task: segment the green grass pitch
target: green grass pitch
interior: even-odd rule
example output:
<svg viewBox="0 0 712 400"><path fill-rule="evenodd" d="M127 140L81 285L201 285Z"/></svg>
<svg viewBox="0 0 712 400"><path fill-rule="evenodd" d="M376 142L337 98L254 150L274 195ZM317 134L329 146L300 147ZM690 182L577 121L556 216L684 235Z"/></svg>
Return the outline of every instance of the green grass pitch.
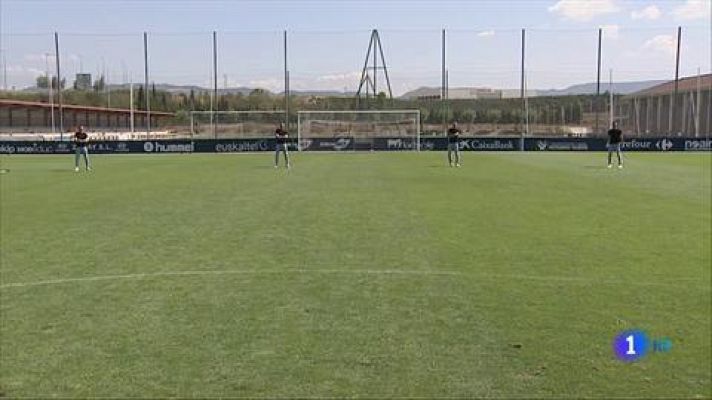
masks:
<svg viewBox="0 0 712 400"><path fill-rule="evenodd" d="M444 153L294 154L294 170L274 170L271 155L215 155L93 156L94 172L73 173L73 156L0 156L0 202L0 394L10 397L165 397L343 397L705 397L711 397L711 154L629 154L625 170L607 170L603 153L466 153L462 169L446 167ZM668 354L652 353L634 364L617 361L610 346L614 335L627 328L643 328L651 338L670 337L674 346Z"/></svg>

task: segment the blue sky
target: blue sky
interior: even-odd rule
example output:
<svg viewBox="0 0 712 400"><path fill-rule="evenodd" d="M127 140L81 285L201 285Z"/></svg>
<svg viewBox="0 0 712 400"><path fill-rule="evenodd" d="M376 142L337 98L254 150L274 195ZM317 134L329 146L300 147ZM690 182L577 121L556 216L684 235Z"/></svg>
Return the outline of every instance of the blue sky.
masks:
<svg viewBox="0 0 712 400"><path fill-rule="evenodd" d="M441 28L447 30L447 62L451 87L474 86L517 88L519 81L520 28L527 28L527 79L529 88L553 88L595 80L597 28L604 27L603 63L605 72L612 68L616 80L666 79L673 76L676 26L683 25L682 76L710 70L710 17L712 13L710 0L496 0L444 1L423 0L341 1L213 1L209 0L137 1L80 1L0 0L1 43L7 69L8 86L25 87L46 69L46 61L53 65L53 31L59 32L63 75L72 77L80 69L95 74L105 69L111 82L143 81L143 31L149 31L150 80L162 83L210 85L212 65L212 30L218 31L219 86L258 86L277 91L282 90L282 29L289 30L289 65L292 89L355 90L371 30L375 26L380 32L395 94L421 86L439 86L440 77Z"/></svg>

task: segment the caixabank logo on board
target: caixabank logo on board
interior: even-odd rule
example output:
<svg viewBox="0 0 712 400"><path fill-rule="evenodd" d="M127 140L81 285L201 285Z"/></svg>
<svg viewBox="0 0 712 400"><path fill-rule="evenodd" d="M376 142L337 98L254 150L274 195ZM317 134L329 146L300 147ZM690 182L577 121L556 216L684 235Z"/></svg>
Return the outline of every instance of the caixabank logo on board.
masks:
<svg viewBox="0 0 712 400"><path fill-rule="evenodd" d="M145 152L152 153L172 153L193 152L194 148L193 143L166 143L166 144L158 142L144 142L143 148Z"/></svg>
<svg viewBox="0 0 712 400"><path fill-rule="evenodd" d="M707 151L712 150L712 140L708 139L701 140L685 140L684 147L685 151Z"/></svg>
<svg viewBox="0 0 712 400"><path fill-rule="evenodd" d="M460 141L460 148L464 150L515 150L515 144L513 140L506 140L508 139L501 140L497 139L491 140L468 139Z"/></svg>

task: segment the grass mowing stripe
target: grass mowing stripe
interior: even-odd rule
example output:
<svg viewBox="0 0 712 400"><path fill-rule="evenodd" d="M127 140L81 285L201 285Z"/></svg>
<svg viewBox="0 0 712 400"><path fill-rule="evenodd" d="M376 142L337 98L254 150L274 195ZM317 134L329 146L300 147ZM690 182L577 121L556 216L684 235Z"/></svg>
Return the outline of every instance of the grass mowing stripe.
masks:
<svg viewBox="0 0 712 400"><path fill-rule="evenodd" d="M325 274L388 275L455 276L467 276L480 279L503 279L530 280L542 284L552 284L557 285L561 282L576 283L591 285L655 286L659 286L689 290L689 289L709 291L710 287L693 285L687 285L683 286L661 282L624 281L600 280L577 277L518 275L477 274L438 270L425 270L421 271L415 270L363 270L348 268L350 269L294 269L272 270L226 270L176 271L119 275L91 276L87 277L61 278L51 280L32 282L11 282L0 285L0 289L40 286L112 280L119 280L142 279L166 277L225 275L296 274ZM674 279L673 282L696 282L696 279Z"/></svg>

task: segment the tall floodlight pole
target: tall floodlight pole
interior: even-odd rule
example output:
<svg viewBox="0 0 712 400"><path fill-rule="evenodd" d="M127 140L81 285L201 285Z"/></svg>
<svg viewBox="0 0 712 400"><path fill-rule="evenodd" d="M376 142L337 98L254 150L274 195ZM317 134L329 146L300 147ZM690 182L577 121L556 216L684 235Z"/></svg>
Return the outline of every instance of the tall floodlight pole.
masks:
<svg viewBox="0 0 712 400"><path fill-rule="evenodd" d="M599 28L598 33L598 40L597 63L597 81L595 103L595 135L599 134L599 109L598 105L600 97L601 75L602 49L602 38L603 32L602 28Z"/></svg>
<svg viewBox="0 0 712 400"><path fill-rule="evenodd" d="M3 88L6 92L7 90L7 68L6 55L4 51L3 54Z"/></svg>
<svg viewBox="0 0 712 400"><path fill-rule="evenodd" d="M134 100L133 87L133 83L132 80L129 84L130 88L130 131L132 135L132 139L135 130L134 119Z"/></svg>
<svg viewBox="0 0 712 400"><path fill-rule="evenodd" d="M526 124L525 117L526 119L525 82L525 59L526 37L526 33L525 29L521 29L521 72L520 93L520 97L522 109L522 127L520 143L520 150L524 152L524 134L525 136L524 128Z"/></svg>
<svg viewBox="0 0 712 400"><path fill-rule="evenodd" d="M369 45L366 53L366 57L364 63L358 89L357 90L357 99L360 100L361 91L365 83L366 85L364 92L367 99L368 98L369 90L368 84L369 78L367 72L368 64L371 50L374 45L373 37L374 37L373 31L369 40Z"/></svg>
<svg viewBox="0 0 712 400"><path fill-rule="evenodd" d="M58 33L56 32L54 33L55 45L56 76L58 99L58 105L60 137L60 141L63 140L64 124L63 114L62 93L62 81L61 77L60 64L59 42Z"/></svg>
<svg viewBox="0 0 712 400"><path fill-rule="evenodd" d="M378 43L378 48L381 59L381 62L383 66L383 70L388 90L389 98L391 99L393 98L391 85L386 62L381 41L380 36L376 30L376 39Z"/></svg>
<svg viewBox="0 0 712 400"><path fill-rule="evenodd" d="M393 95L382 45L378 31L376 29L372 30L368 48L366 54L356 95L357 104L360 108L360 99L363 92L367 100L372 92L375 98L378 94L376 74L378 70L382 68L384 75L388 91L388 97L392 99ZM368 66L371 61L371 52L373 52L372 66ZM379 67L378 60L379 54L381 59ZM371 69L373 75L371 77Z"/></svg>
<svg viewBox="0 0 712 400"><path fill-rule="evenodd" d="M377 63L377 53L375 48L374 46L373 57L373 92L374 98L375 100L378 94L377 91L377 68L378 70Z"/></svg>
<svg viewBox="0 0 712 400"><path fill-rule="evenodd" d="M613 70L609 68L609 129L612 129L613 124L614 120L614 105L613 82Z"/></svg>
<svg viewBox="0 0 712 400"><path fill-rule="evenodd" d="M710 46L710 65L709 63L710 71L710 76L708 89L707 104L707 120L706 139L709 140L710 138L710 133L712 133L712 24L710 24L709 38L708 42ZM712 21L712 1L709 8L709 16Z"/></svg>
<svg viewBox="0 0 712 400"><path fill-rule="evenodd" d="M445 72L446 68L446 30L442 28L441 39L441 99L445 100L446 82Z"/></svg>
<svg viewBox="0 0 712 400"><path fill-rule="evenodd" d="M147 139L150 139L151 125L150 113L150 109L149 82L149 75L148 52L148 39L147 32L143 32L144 46L144 80L145 88L144 92L145 96L146 126L146 135Z"/></svg>
<svg viewBox="0 0 712 400"><path fill-rule="evenodd" d="M3 78L3 90L7 91L7 74L6 55L6 51L3 46L4 42L4 36L2 32L2 4L0 1L0 57L2 58Z"/></svg>
<svg viewBox="0 0 712 400"><path fill-rule="evenodd" d="M216 31L213 31L213 82L214 86L213 88L214 106L215 110L219 110L218 97L218 89L217 82L218 78L217 55L217 35ZM217 138L217 132L216 128L217 124L217 115L216 113L213 119L212 117L212 123L213 135L216 140Z"/></svg>
<svg viewBox="0 0 712 400"><path fill-rule="evenodd" d="M111 90L110 86L111 82L110 75L110 70L105 71L105 85L107 96L107 108L111 108Z"/></svg>
<svg viewBox="0 0 712 400"><path fill-rule="evenodd" d="M695 111L695 138L699 137L700 126L700 122L701 100L701 70L702 69L698 68L697 75L697 95Z"/></svg>
<svg viewBox="0 0 712 400"><path fill-rule="evenodd" d="M441 99L442 113L443 133L446 133L447 129L447 105L446 96L447 88L446 65L446 30L442 28L441 41L442 39L441 48Z"/></svg>
<svg viewBox="0 0 712 400"><path fill-rule="evenodd" d="M670 133L672 133L675 128L675 120L678 114L676 109L677 105L678 90L679 76L680 58L681 40L681 33L682 29L681 26L678 26L677 37L676 62L675 74L674 89L673 98L671 104L672 104L672 108L670 126Z"/></svg>
<svg viewBox="0 0 712 400"><path fill-rule="evenodd" d="M283 33L284 69L284 106L285 114L284 118L285 122L285 129L289 132L289 87L288 64L288 51L287 30L285 29Z"/></svg>
<svg viewBox="0 0 712 400"><path fill-rule="evenodd" d="M52 86L52 79L50 75L49 58L51 54L45 52L46 75L48 87L48 98L50 105L50 110L51 130L52 134L55 134L55 128L54 105L54 98Z"/></svg>
<svg viewBox="0 0 712 400"><path fill-rule="evenodd" d="M525 106L525 130L524 130L527 134L528 136L529 132L530 120L528 96L525 96L524 100ZM528 78L525 73L525 94L528 89Z"/></svg>

